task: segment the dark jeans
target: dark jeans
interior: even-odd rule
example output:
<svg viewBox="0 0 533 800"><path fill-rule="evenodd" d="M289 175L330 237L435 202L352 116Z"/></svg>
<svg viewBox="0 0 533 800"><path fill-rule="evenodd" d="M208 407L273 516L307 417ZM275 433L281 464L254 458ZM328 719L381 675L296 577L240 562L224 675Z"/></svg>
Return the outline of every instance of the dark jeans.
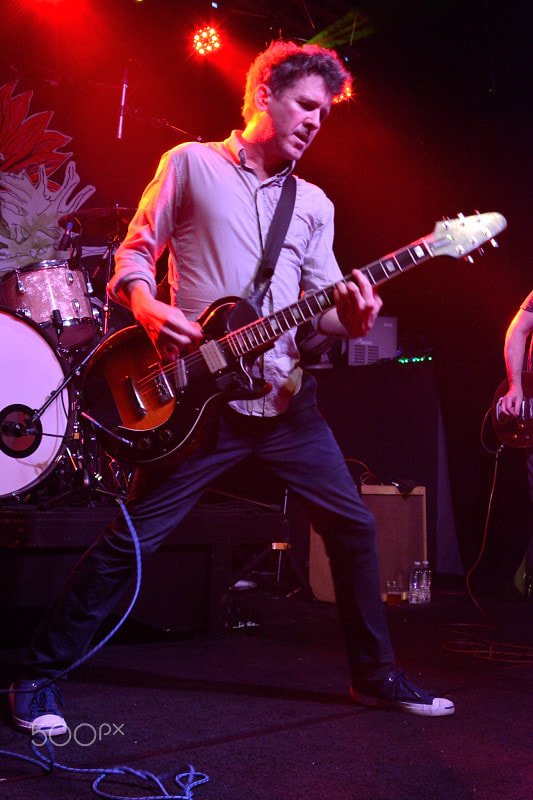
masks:
<svg viewBox="0 0 533 800"><path fill-rule="evenodd" d="M532 507L533 505L533 448L528 448L525 450L526 456L527 470L528 476L529 494ZM525 571L529 576L533 576L533 531L532 529L529 539L525 554ZM530 520L533 528L533 512L530 516Z"/></svg>
<svg viewBox="0 0 533 800"><path fill-rule="evenodd" d="M213 479L251 454L270 469L302 502L316 531L322 535L331 564L340 622L345 636L352 682L383 678L393 667L394 660L379 583L374 519L362 501L339 448L316 406L314 379L306 374L301 390L292 401L288 411L272 420L243 417L228 408L219 418L203 444L189 457L170 472L147 467L137 471L127 504L128 512L139 539L143 559L156 550L197 501ZM86 652L97 629L115 605L135 571L135 558L131 535L122 514L116 521L107 527L74 568L54 605L36 631L24 662L26 677L56 676Z"/></svg>

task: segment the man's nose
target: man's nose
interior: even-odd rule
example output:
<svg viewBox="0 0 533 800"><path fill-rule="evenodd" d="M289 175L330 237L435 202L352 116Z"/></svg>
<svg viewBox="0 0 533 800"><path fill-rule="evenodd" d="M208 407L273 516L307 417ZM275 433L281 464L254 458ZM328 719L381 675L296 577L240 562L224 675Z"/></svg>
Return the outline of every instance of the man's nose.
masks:
<svg viewBox="0 0 533 800"><path fill-rule="evenodd" d="M307 114L305 122L306 126L311 130L318 130L321 125L321 118L319 109L314 109Z"/></svg>

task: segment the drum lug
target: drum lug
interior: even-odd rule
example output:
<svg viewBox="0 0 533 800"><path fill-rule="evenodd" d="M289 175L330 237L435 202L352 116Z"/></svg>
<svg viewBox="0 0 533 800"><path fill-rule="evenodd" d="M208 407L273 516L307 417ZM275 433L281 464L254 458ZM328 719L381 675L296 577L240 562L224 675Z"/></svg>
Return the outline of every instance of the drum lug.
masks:
<svg viewBox="0 0 533 800"><path fill-rule="evenodd" d="M16 272L16 278L17 294L19 294L24 295L26 291L20 279L18 269Z"/></svg>
<svg viewBox="0 0 533 800"><path fill-rule="evenodd" d="M72 273L68 268L66 271L66 276L67 282L69 285L73 284L74 280L74 277Z"/></svg>
<svg viewBox="0 0 533 800"><path fill-rule="evenodd" d="M72 307L76 315L79 316L80 309L81 307L80 303L78 299L74 298L71 302Z"/></svg>
<svg viewBox="0 0 533 800"><path fill-rule="evenodd" d="M26 308L17 308L15 312L21 316L22 316L31 320L32 318L32 314L30 309Z"/></svg>

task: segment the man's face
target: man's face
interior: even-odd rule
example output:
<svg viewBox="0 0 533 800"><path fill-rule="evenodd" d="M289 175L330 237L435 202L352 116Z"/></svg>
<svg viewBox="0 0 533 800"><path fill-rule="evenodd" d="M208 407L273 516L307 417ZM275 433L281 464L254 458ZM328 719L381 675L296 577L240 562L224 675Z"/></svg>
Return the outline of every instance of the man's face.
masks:
<svg viewBox="0 0 533 800"><path fill-rule="evenodd" d="M310 74L300 78L279 96L275 96L268 90L268 110L271 123L270 144L282 161L297 161L309 146L320 129L322 122L328 115L331 107L332 97L323 78L317 74Z"/></svg>

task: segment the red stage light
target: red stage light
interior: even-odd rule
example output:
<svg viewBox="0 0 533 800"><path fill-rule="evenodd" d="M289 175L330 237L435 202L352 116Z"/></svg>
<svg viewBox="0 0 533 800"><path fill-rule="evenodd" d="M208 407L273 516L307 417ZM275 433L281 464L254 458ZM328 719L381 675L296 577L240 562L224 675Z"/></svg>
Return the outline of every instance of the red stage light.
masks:
<svg viewBox="0 0 533 800"><path fill-rule="evenodd" d="M216 29L211 26L206 26L195 33L193 40L193 48L200 56L207 56L217 51L221 46L220 37Z"/></svg>
<svg viewBox="0 0 533 800"><path fill-rule="evenodd" d="M353 96L353 91L351 82L347 81L344 86L340 94L336 95L333 99L333 103L338 103L346 101L351 100Z"/></svg>

